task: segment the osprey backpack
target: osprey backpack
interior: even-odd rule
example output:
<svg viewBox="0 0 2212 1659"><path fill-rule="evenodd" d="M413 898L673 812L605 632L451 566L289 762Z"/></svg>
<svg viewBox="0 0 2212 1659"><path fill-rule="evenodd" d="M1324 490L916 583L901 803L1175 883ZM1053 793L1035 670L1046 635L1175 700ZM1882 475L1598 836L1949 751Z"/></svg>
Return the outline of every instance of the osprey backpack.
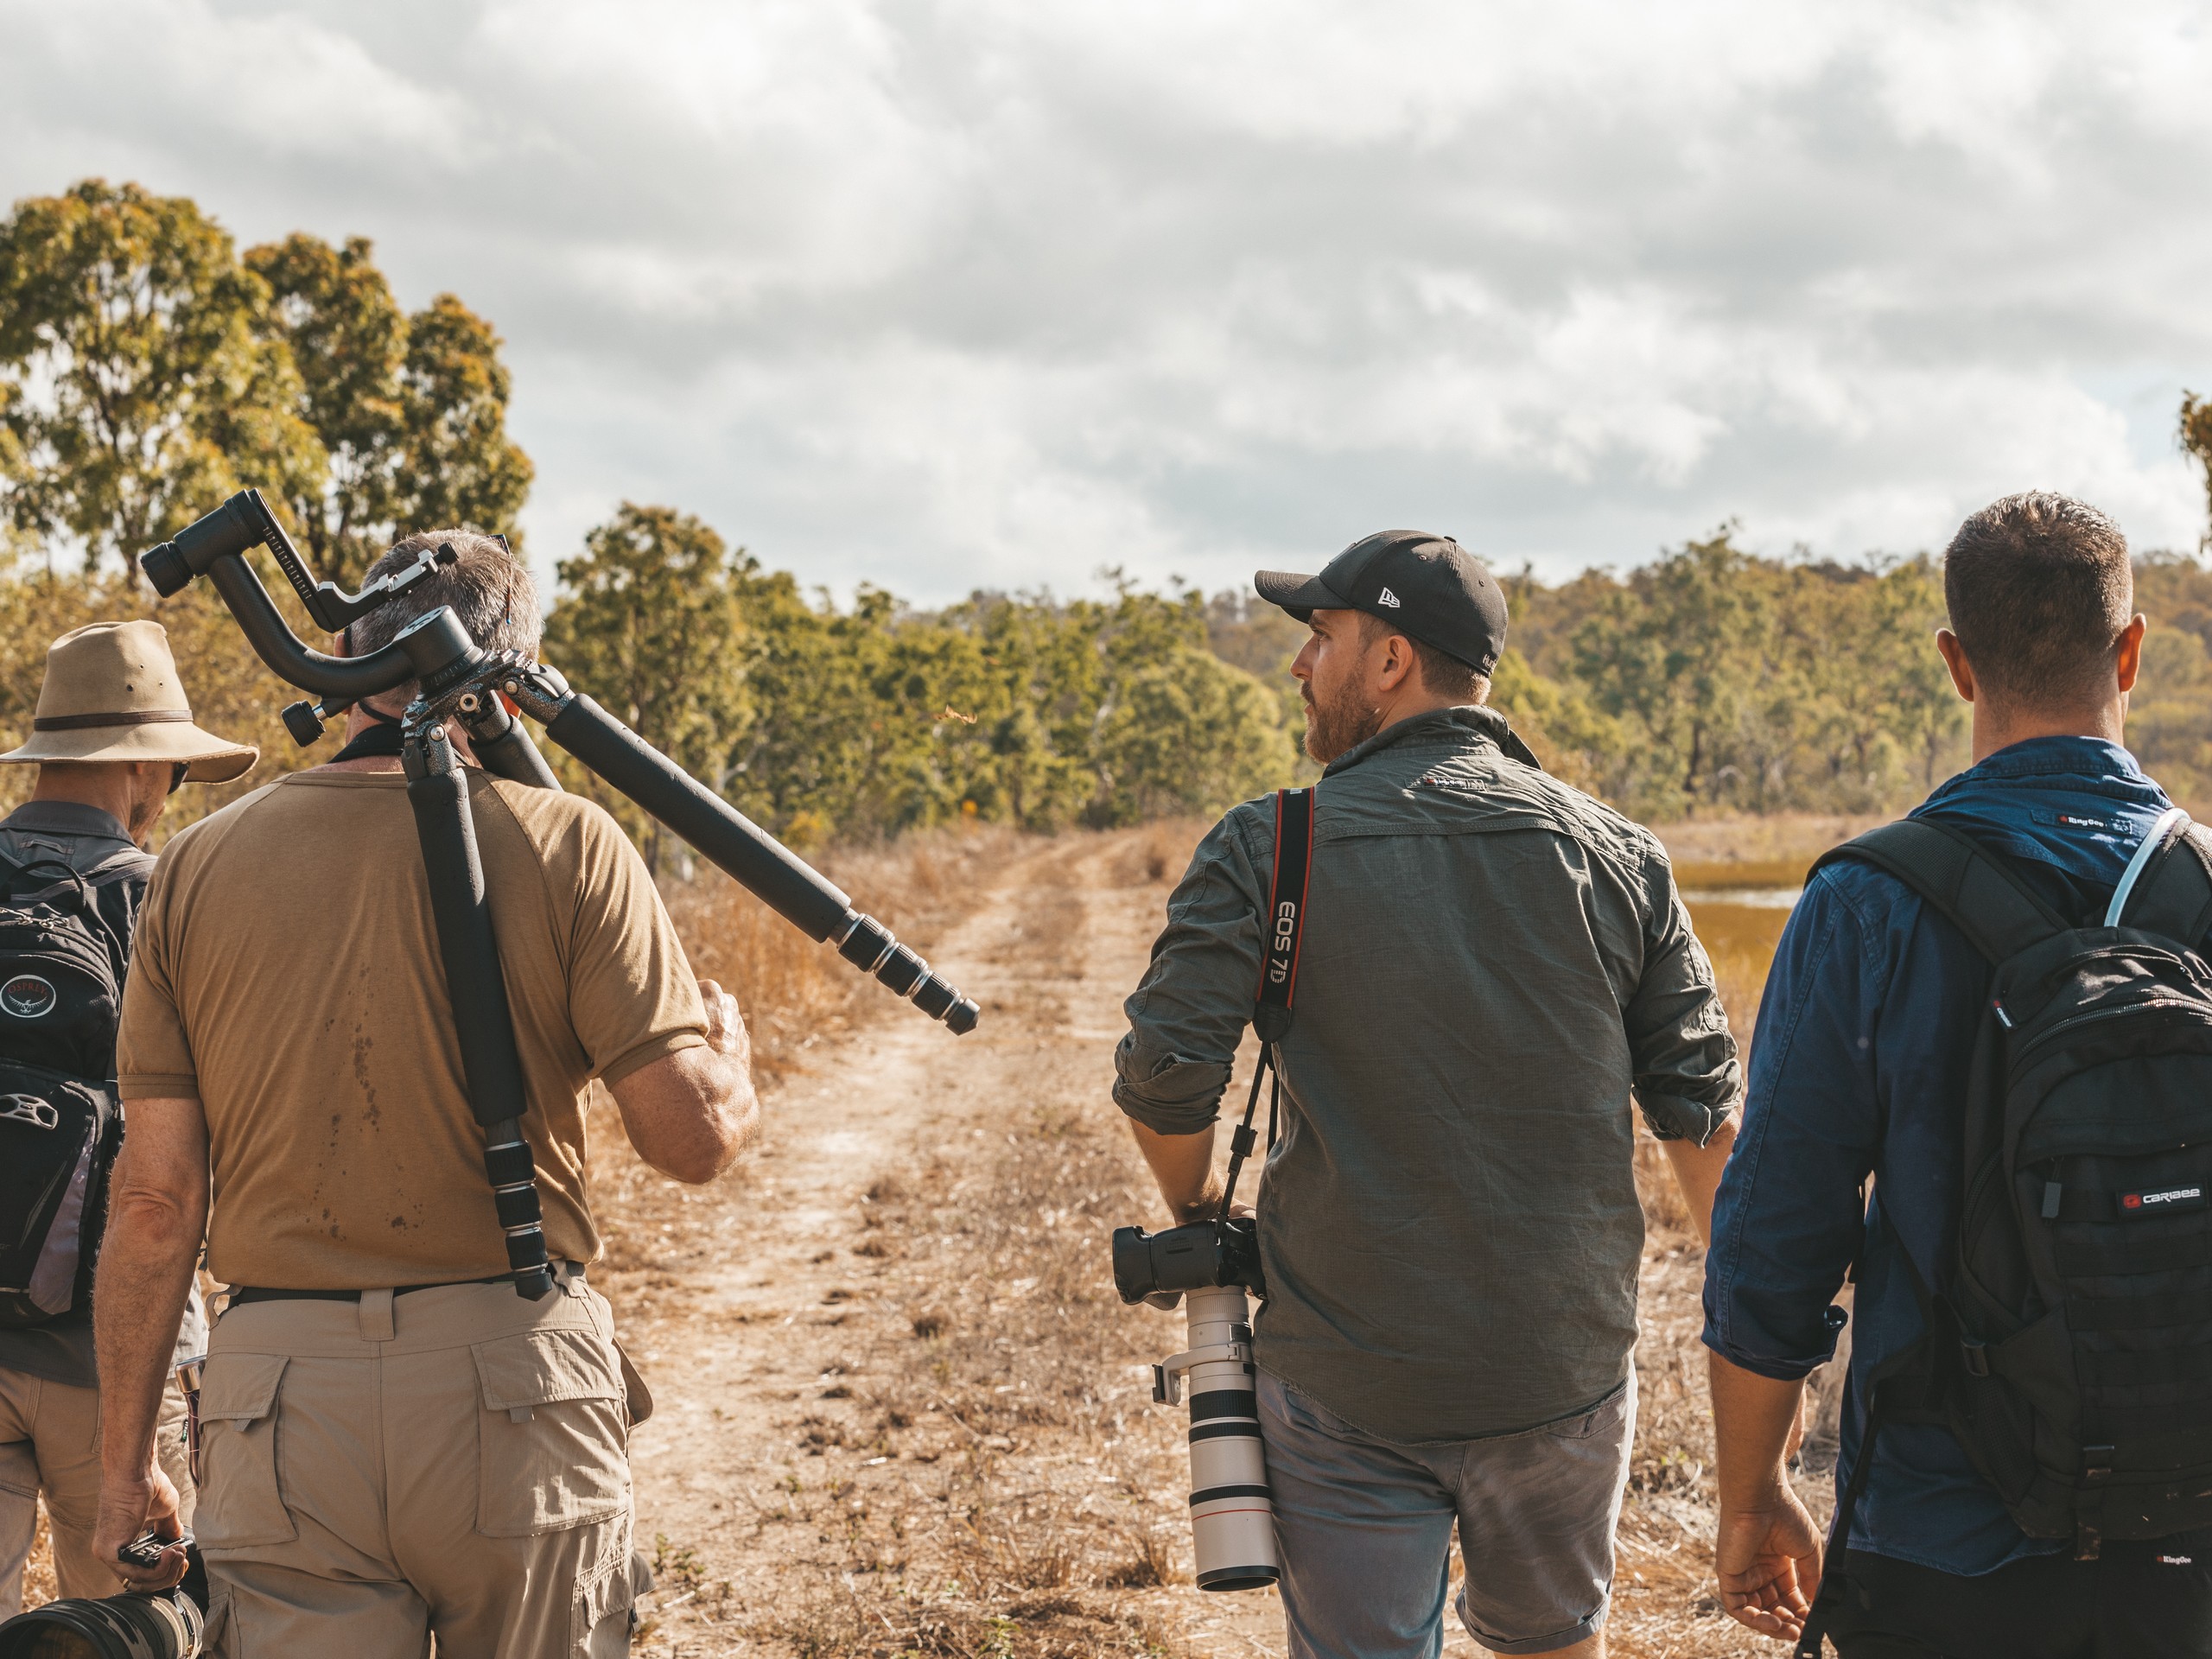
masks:
<svg viewBox="0 0 2212 1659"><path fill-rule="evenodd" d="M96 905L95 890L143 870L143 856L125 855L86 876L54 860L19 866L0 858L0 1329L36 1326L89 1306L94 1263L105 1211L107 1175L121 1140L122 1119L112 1079L124 948Z"/></svg>

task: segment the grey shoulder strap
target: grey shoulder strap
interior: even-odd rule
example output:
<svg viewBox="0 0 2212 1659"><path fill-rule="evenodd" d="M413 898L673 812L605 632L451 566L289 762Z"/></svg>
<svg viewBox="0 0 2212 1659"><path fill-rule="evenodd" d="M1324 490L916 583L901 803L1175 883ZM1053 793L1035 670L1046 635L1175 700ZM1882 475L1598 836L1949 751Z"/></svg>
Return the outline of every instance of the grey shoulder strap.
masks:
<svg viewBox="0 0 2212 1659"><path fill-rule="evenodd" d="M1826 854L1814 867L1815 871L1847 858L1872 864L1905 883L1959 928L1978 951L1994 966L2069 927L2069 924L1967 833L1936 820L1904 820L1878 827Z"/></svg>
<svg viewBox="0 0 2212 1659"><path fill-rule="evenodd" d="M2107 918L2107 926L2121 925L2169 938L2192 950L2199 949L2212 925L2212 830L2193 823L2177 808L2145 842L2148 855L2136 874L2132 890L2116 893L2113 911Z"/></svg>

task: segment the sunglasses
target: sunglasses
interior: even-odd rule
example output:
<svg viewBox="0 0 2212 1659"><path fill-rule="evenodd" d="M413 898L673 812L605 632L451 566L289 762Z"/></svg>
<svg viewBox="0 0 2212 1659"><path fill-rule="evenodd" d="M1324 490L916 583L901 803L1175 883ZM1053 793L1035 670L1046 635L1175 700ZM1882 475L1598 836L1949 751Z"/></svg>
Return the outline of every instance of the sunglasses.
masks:
<svg viewBox="0 0 2212 1659"><path fill-rule="evenodd" d="M166 792L173 796L185 781L192 763L188 762L174 763L172 779Z"/></svg>

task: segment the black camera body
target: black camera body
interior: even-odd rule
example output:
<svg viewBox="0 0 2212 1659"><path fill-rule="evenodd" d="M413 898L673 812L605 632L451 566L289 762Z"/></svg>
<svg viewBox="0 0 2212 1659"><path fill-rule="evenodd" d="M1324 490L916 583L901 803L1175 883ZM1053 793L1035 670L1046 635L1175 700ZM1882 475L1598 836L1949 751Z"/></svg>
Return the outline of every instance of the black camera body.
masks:
<svg viewBox="0 0 2212 1659"><path fill-rule="evenodd" d="M1117 1290L1124 1303L1134 1304L1149 1296L1231 1286L1243 1287L1264 1300L1268 1293L1253 1217L1203 1219L1150 1235L1135 1226L1116 1229L1112 1236L1112 1266Z"/></svg>

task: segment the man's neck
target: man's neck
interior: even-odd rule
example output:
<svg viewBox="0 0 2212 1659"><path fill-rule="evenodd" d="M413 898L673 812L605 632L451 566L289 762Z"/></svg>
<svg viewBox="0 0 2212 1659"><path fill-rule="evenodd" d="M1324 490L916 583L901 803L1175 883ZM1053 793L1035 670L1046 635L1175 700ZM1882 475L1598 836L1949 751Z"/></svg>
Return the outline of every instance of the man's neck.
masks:
<svg viewBox="0 0 2212 1659"><path fill-rule="evenodd" d="M1461 705L1451 698L1439 696L1422 688L1402 687L1394 700L1377 706L1382 722L1377 730L1385 730L1405 721L1426 714L1446 710Z"/></svg>
<svg viewBox="0 0 2212 1659"><path fill-rule="evenodd" d="M74 804L105 811L130 834L130 816L133 804L132 785L127 765L91 763L63 769L41 766L30 798L30 801Z"/></svg>
<svg viewBox="0 0 2212 1659"><path fill-rule="evenodd" d="M2124 698L2101 709L2069 711L2050 711L2005 708L1978 699L1973 706L1971 751L1975 764L2004 749L2036 738L2057 736L2090 738L2124 746L2126 702Z"/></svg>
<svg viewBox="0 0 2212 1659"><path fill-rule="evenodd" d="M336 770L352 772L387 773L404 771L403 762L397 756L370 756L343 761L327 762L317 770ZM348 744L377 725L397 723L397 711L383 721L365 710L363 703L356 702L348 711L344 741ZM456 722L448 722L448 730L457 759L464 765L477 765L465 734Z"/></svg>

